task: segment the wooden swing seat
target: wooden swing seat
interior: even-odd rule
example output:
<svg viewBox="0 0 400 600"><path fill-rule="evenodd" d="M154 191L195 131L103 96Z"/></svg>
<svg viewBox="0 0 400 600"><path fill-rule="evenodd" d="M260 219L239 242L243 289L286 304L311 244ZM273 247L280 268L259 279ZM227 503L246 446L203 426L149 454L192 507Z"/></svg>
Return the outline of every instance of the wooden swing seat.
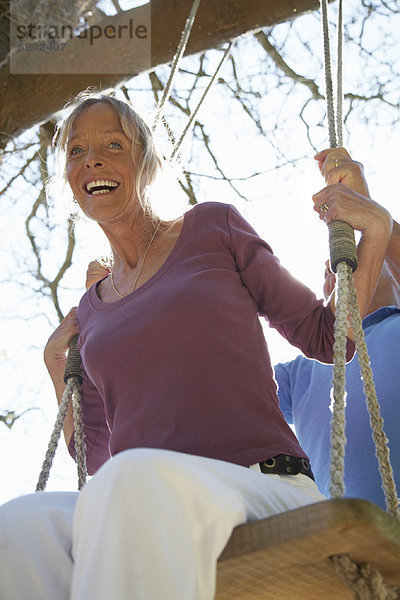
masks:
<svg viewBox="0 0 400 600"><path fill-rule="evenodd" d="M369 563L378 569L387 584L400 588L400 523L375 505L365 500L351 499L334 499L310 505L261 520L236 527L218 562L216 600L327 600L353 600L353 593L344 581L337 575L335 567L329 559L331 555L346 554L356 563Z"/></svg>

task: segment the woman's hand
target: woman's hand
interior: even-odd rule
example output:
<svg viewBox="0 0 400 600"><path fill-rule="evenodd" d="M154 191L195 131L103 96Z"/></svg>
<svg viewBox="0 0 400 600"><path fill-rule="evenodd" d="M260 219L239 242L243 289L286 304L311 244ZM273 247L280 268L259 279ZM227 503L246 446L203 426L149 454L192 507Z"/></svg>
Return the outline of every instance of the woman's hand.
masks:
<svg viewBox="0 0 400 600"><path fill-rule="evenodd" d="M356 230L361 231L364 237L390 236L392 228L392 220L390 214L380 205L370 198L367 183L364 177L362 164L352 160L347 151L342 148L328 149L316 155L320 169L328 186L313 196L314 209L327 224L335 220L345 221Z"/></svg>
<svg viewBox="0 0 400 600"><path fill-rule="evenodd" d="M392 220L389 212L370 198L362 195L354 191L341 183L330 185L313 196L314 206L314 210L318 213L320 217L327 225L331 222L337 220L343 221L347 223L357 230L368 236L384 236L390 238L392 227Z"/></svg>
<svg viewBox="0 0 400 600"><path fill-rule="evenodd" d="M76 306L69 311L69 312L57 328L50 337L45 347L44 354L44 360L47 368L53 379L53 373L56 375L58 371L65 369L66 356L70 342L73 336L79 333L79 326L76 311Z"/></svg>
<svg viewBox="0 0 400 600"><path fill-rule="evenodd" d="M95 283L107 276L111 272L109 268L103 265L96 260L89 262L86 274L86 289L88 289Z"/></svg>
<svg viewBox="0 0 400 600"><path fill-rule="evenodd" d="M335 220L347 222L354 229L361 232L361 237L357 247L358 261L358 267L354 274L354 279L360 311L362 319L367 314L389 244L392 232L393 222L390 213L370 198L367 184L364 177L362 165L352 159L344 148L336 148L324 151L316 155L320 170L327 184L325 188L313 196L314 209L327 225ZM334 296L331 296L331 305L334 309Z"/></svg>
<svg viewBox="0 0 400 600"><path fill-rule="evenodd" d="M352 160L348 152L343 148L325 149L315 155L313 159L317 160L320 171L325 180L327 186L336 183L342 183L353 190L366 197L370 196L367 183L364 176L363 165L359 162Z"/></svg>

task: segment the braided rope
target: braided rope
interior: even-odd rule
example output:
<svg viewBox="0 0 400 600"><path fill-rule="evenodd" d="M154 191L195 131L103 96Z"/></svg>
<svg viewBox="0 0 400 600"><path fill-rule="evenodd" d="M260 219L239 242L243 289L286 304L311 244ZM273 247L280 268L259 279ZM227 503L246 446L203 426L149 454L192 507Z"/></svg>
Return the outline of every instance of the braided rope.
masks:
<svg viewBox="0 0 400 600"><path fill-rule="evenodd" d="M359 565L355 563L346 555L337 555L329 557L333 563L339 576L346 582L353 591L355 600L400 600L400 588L395 588L385 583L381 574L373 567L369 563Z"/></svg>
<svg viewBox="0 0 400 600"><path fill-rule="evenodd" d="M347 332L348 328L347 309L348 287L348 272L350 268L344 261L338 265L337 272L338 283L337 290L334 353L333 378L333 386L331 392L331 408L332 412L331 431L331 453L330 476L330 493L333 498L342 497L345 491L344 480L344 462L346 438L345 433L345 413L346 393L345 384Z"/></svg>
<svg viewBox="0 0 400 600"><path fill-rule="evenodd" d="M86 482L87 476L86 453L86 448L83 424L81 396L81 388L79 383L76 378L74 378L71 385L72 389L72 401L74 421L74 437L77 463L78 477L78 489L80 490Z"/></svg>
<svg viewBox="0 0 400 600"><path fill-rule="evenodd" d="M162 97L158 105L157 110L152 127L153 131L156 129L165 105L169 98L176 73L187 44L198 9L200 4L200 0L194 0L190 13L186 21L184 29L183 29L176 53L172 61L170 74L165 87L164 88Z"/></svg>
<svg viewBox="0 0 400 600"><path fill-rule="evenodd" d="M343 146L343 72L343 51L342 53L343 45L343 1L339 0L337 30L337 75L336 98L336 120L337 142L339 147Z"/></svg>
<svg viewBox="0 0 400 600"><path fill-rule="evenodd" d="M78 474L78 489L80 490L86 481L87 476L86 461L86 451L84 437L81 400L81 386L82 382L81 371L81 359L77 344L78 335L75 335L70 341L64 376L64 380L66 384L49 444L36 487L36 491L44 491L48 480L49 474L57 448L60 436L66 417L69 406L72 400L73 415L74 419L74 436Z"/></svg>
<svg viewBox="0 0 400 600"><path fill-rule="evenodd" d="M330 222L328 227L329 231L330 264L332 271L336 273L338 264L345 261L351 268L353 272L357 269L358 263L358 258L355 240L354 231L350 225L342 221L337 220Z"/></svg>
<svg viewBox="0 0 400 600"><path fill-rule="evenodd" d="M380 413L380 408L373 379L373 376L366 344L360 313L358 309L356 293L354 284L349 286L349 301L348 301L351 323L353 328L365 395L370 418L371 427L382 480L382 486L384 493L387 512L400 521L399 501L397 494L392 467L390 461L390 451L388 445L388 440L383 429L383 420ZM350 274L349 279L353 284L353 279Z"/></svg>
<svg viewBox="0 0 400 600"><path fill-rule="evenodd" d="M199 101L195 109L192 113L179 139L176 143L170 157L170 162L173 161L178 151L188 132L192 126L198 112L205 100L205 99L217 78L218 75L222 67L229 55L234 44L234 42L230 42L227 47L213 75L204 91L202 96Z"/></svg>
<svg viewBox="0 0 400 600"><path fill-rule="evenodd" d="M348 327L347 314L348 280L344 262L332 261L332 250L333 246L330 235L331 267L333 262L338 276L335 332L333 378L332 382L333 386L331 394L332 399L331 440L330 493L333 497L342 497L345 491L344 478L344 460L346 439L345 434L345 412L346 340L346 336ZM320 0L323 37L325 82L326 94L326 106L328 126L329 142L331 148L337 147L336 124L333 91L328 14L327 0ZM329 230L337 246L341 247L341 243L337 243L338 237L333 231L334 224Z"/></svg>
<svg viewBox="0 0 400 600"><path fill-rule="evenodd" d="M66 362L63 380L66 385L71 377L77 377L82 384L81 369L81 357L79 351L77 347L78 337L78 333L72 337L69 344L67 360Z"/></svg>
<svg viewBox="0 0 400 600"><path fill-rule="evenodd" d="M158 104L152 127L153 132L154 132L160 120L164 123L171 141L173 140L163 114L164 107L170 96L172 87L178 68L186 47L193 25L200 4L200 0L194 0L190 13L186 21L176 53L172 61L170 75L164 88L162 97ZM198 103L191 115L178 141L174 143L174 147L169 159L170 164L174 160L187 134L191 128L196 117L208 94L216 80L219 73L222 67L230 53L234 42L230 42L225 50L224 54L213 75Z"/></svg>
<svg viewBox="0 0 400 600"><path fill-rule="evenodd" d="M326 96L327 114L329 141L330 147L333 148L337 147L336 123L334 103L333 85L331 60L329 28L328 15L328 5L327 0L320 0L323 37L324 64L325 84Z"/></svg>
<svg viewBox="0 0 400 600"><path fill-rule="evenodd" d="M50 439L45 457L36 487L36 492L40 491L44 491L48 480L49 474L53 461L58 444L59 439L65 420L72 396L72 381L66 385L62 399L60 403L56 420Z"/></svg>

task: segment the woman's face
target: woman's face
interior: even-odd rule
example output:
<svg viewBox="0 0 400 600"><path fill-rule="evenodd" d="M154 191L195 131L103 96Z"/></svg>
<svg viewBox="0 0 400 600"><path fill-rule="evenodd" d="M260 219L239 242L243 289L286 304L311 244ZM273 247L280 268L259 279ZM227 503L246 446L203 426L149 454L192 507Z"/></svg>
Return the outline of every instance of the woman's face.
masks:
<svg viewBox="0 0 400 600"><path fill-rule="evenodd" d="M85 215L101 224L116 222L127 218L137 211L139 205L135 185L137 169L132 156L132 144L123 131L118 115L109 103L98 102L85 108L73 122L67 144L67 178L75 198Z"/></svg>

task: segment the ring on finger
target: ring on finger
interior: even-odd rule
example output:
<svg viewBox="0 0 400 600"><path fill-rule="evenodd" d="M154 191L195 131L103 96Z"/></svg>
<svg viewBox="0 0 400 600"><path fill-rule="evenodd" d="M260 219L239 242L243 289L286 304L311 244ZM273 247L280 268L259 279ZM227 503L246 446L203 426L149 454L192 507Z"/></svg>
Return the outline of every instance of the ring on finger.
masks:
<svg viewBox="0 0 400 600"><path fill-rule="evenodd" d="M319 211L322 213L325 213L329 211L329 208L325 202L324 204L323 204L319 207Z"/></svg>
<svg viewBox="0 0 400 600"><path fill-rule="evenodd" d="M335 159L334 164L335 162L335 167L338 168L340 164L340 161L337 159Z"/></svg>

